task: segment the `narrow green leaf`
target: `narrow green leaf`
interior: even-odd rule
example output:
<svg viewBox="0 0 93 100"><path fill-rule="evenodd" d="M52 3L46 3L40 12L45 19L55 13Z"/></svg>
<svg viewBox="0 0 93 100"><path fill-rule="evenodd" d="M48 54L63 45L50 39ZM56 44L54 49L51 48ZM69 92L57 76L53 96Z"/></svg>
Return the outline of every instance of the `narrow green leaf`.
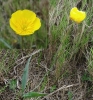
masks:
<svg viewBox="0 0 93 100"><path fill-rule="evenodd" d="M29 65L31 58L32 57L30 57L27 62L25 66L22 78L22 90L23 92L25 88L27 83L29 71Z"/></svg>
<svg viewBox="0 0 93 100"><path fill-rule="evenodd" d="M69 91L68 94L68 100L72 100L73 95L71 91Z"/></svg>
<svg viewBox="0 0 93 100"><path fill-rule="evenodd" d="M4 39L0 38L0 40L7 48L12 49L12 48Z"/></svg>
<svg viewBox="0 0 93 100"><path fill-rule="evenodd" d="M32 98L41 96L45 96L47 94L36 92L29 92L23 95L24 98Z"/></svg>

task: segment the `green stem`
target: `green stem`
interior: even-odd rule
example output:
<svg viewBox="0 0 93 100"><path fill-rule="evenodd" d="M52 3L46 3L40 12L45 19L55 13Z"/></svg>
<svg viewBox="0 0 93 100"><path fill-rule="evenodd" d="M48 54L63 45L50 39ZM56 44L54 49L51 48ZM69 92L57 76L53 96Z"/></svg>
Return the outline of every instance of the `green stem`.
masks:
<svg viewBox="0 0 93 100"><path fill-rule="evenodd" d="M24 41L22 36L20 39L21 50L22 49L24 48Z"/></svg>

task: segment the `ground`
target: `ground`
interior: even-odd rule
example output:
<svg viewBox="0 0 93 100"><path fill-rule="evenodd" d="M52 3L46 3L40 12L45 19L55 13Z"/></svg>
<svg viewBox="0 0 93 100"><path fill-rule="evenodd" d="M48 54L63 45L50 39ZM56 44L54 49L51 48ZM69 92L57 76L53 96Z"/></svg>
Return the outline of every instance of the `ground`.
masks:
<svg viewBox="0 0 93 100"><path fill-rule="evenodd" d="M47 56L46 56L45 52L47 53L48 51L40 51L36 53L38 54L33 55L33 57L30 62L29 76L28 83L26 90L25 90L26 92L34 90L35 91L42 91L43 93L47 93L48 95L42 98L38 98L38 100L90 100L88 99L92 100L92 83L93 82L84 80L84 73L86 72L85 70L85 66L75 66L66 64L64 68L65 73L60 75L62 76L60 78L56 80L55 72L55 68L54 66L50 68L49 67L47 60ZM28 58L29 58L32 53L36 52L36 50L11 50L13 51L7 50L1 50L0 55L0 64L2 71L1 69L0 76L0 95L1 99L0 100L6 100L7 97L7 100L21 100L19 95L21 87L21 79L24 67ZM17 82L17 84L14 91L14 89L11 89L10 83L12 80L16 80ZM33 100L37 100L35 99L30 99ZM69 69L65 69L65 67L67 68ZM12 62L12 66L11 64ZM41 59L38 59L39 58ZM86 79L86 76L85 77Z"/></svg>
<svg viewBox="0 0 93 100"><path fill-rule="evenodd" d="M93 46L93 21L92 23L93 17L92 19L93 13L92 15L93 10L92 7L93 1L85 0L57 0L59 1L50 0L48 9L49 16L44 13L37 12L37 13L44 22L45 20L45 26L42 26L47 28L42 29L41 31L44 35L36 35L38 36L33 38L34 42L30 42L32 41L31 35L28 40L24 39L26 44L32 44L30 48L26 48L30 46L28 45L27 45L23 48L17 49L17 47L14 48L16 49L6 49L8 46L5 47L5 44L0 43L2 49L0 49L0 100L26 100L22 97L21 93L22 87L22 79L24 71L24 67L25 68L29 58L31 57L31 59L29 63L29 76L27 79L27 84L24 92L26 93L30 91L38 92L42 93L46 93L46 96L39 97L35 98L25 99L28 100L93 100ZM22 5L22 0L14 2L13 4L14 1L9 0L7 4L5 0L3 1L2 1L4 5L2 7L7 7L3 9L5 9L6 13L4 12L3 14L10 14L6 18L8 24L8 19L12 10L19 9L17 8L23 7L21 8L28 7L25 5L29 5L29 0L27 0L27 4L25 3L26 1L24 0L23 4ZM79 24L78 24L73 21L69 19L69 15L70 9L74 7L75 6L79 8L77 9L84 10L87 14L87 16L85 20ZM1 28L2 37L4 38L12 41L12 36L16 38L18 37L11 31L4 29L2 29L6 24L3 24ZM45 3L41 0L41 1L40 5L46 5L48 4L46 1ZM34 7L34 9L39 10L36 6L37 4L36 5L30 8L30 9ZM12 3L13 7L12 5L12 9L10 12L9 8ZM11 37L7 37L10 35L6 32L11 33ZM5 20L2 20L2 24L3 22L5 23ZM45 33L44 34L44 29L46 29ZM10 3L9 7L8 5L9 1ZM44 6L46 10L47 6ZM41 10L43 6L40 7ZM32 0L30 0L30 4Z"/></svg>

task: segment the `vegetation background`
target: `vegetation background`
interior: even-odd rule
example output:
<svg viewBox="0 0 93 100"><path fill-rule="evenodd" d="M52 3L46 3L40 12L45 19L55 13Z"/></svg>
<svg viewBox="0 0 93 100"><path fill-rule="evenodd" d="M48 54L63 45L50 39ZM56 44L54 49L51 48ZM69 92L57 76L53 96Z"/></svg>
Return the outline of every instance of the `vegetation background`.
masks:
<svg viewBox="0 0 93 100"><path fill-rule="evenodd" d="M47 27L43 26L46 30L47 29L45 33L44 32L40 32L38 36L34 38L35 42L31 42L33 39L31 41L32 36L26 38L23 40L26 40L28 44L24 48L29 48L29 44L28 40L34 45L35 43L35 47L31 46L30 47L32 49L22 49L16 50L18 49L9 50L1 49L0 52L0 94L1 100L13 100L22 100L22 99L19 94L20 94L21 82L21 78L25 64L26 64L28 58L33 54L32 58L30 62L29 75L27 86L24 92L33 91L45 93L47 93L48 94L44 97L33 98L30 100L93 100L93 17L93 11L92 7L93 5L93 1L91 0L50 0L49 3L48 9L49 13L49 17L45 18L48 15L43 12L44 17L43 16L44 20L46 26ZM2 7L5 7L4 10L1 7L0 9L3 10L3 14L7 14L5 18L1 16L0 21L1 19L1 35L4 40L7 40L7 43L11 44L10 40L13 42L12 38L13 39L17 39L12 37L13 33L14 32L9 31L10 29L5 28L8 24L8 19L12 12L11 11L9 7L16 10L19 9L26 8L29 4L29 0L22 0L18 1L12 0L8 0L10 1L2 1ZM69 19L69 13L71 9L72 8L76 6L79 9L85 11L87 15L86 19L85 19L82 23L78 24L70 20ZM47 0L43 1L44 0L40 0L38 3L42 2L46 5ZM1 43L1 48L8 48L5 46L6 45ZM45 31L44 29L41 29L41 31ZM8 32L9 34L11 33L12 34L8 36ZM36 42L37 39L41 40ZM12 4L14 6L8 6ZM36 9L38 5L35 5ZM41 7L45 7L46 6L39 6ZM9 39L6 39L6 37L9 38ZM40 11L40 15L42 15L41 13ZM32 0L30 0L31 3ZM35 4L37 4L36 1ZM4 20L7 19L7 21Z"/></svg>

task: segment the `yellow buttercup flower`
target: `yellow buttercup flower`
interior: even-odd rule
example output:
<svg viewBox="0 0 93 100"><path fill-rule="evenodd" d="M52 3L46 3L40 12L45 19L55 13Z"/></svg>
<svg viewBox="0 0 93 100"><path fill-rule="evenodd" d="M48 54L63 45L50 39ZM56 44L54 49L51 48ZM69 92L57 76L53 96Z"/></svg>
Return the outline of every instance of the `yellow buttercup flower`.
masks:
<svg viewBox="0 0 93 100"><path fill-rule="evenodd" d="M70 19L78 23L82 22L86 17L86 13L84 11L80 11L76 8L78 7L75 7L71 9L70 14Z"/></svg>
<svg viewBox="0 0 93 100"><path fill-rule="evenodd" d="M28 35L32 34L41 27L41 23L39 18L35 16L37 15L32 11L28 10L24 9L26 10L19 10L13 13L11 17L9 23L10 21L10 26L16 33L16 34L24 36L22 35Z"/></svg>

